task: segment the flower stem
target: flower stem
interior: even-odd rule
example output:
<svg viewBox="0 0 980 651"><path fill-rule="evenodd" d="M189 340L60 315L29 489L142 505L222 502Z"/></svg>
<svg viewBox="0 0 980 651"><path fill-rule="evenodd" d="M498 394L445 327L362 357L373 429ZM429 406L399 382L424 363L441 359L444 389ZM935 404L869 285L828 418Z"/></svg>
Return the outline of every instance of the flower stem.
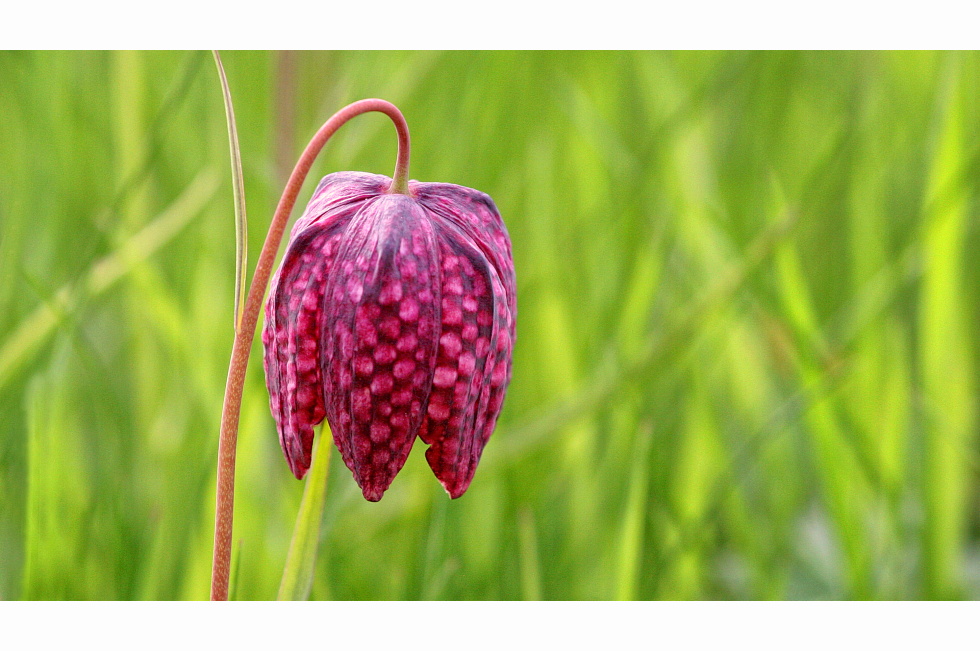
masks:
<svg viewBox="0 0 980 651"><path fill-rule="evenodd" d="M326 490L331 452L333 444L329 428L325 424L315 443L315 449L311 471L308 477L288 553L277 599L281 601L286 600L307 600L311 591L315 564L326 499Z"/></svg>
<svg viewBox="0 0 980 651"><path fill-rule="evenodd" d="M293 206L316 157L332 135L347 121L363 113L376 111L384 113L394 122L398 135L398 150L394 180L390 192L408 194L409 136L407 124L401 112L389 102L378 99L364 99L346 106L327 120L308 144L293 170L275 212L251 282L242 315L241 324L235 336L226 384L219 435L214 548L211 590L211 600L227 600L228 595L232 537L236 449L242 396L245 374L259 314L280 243Z"/></svg>

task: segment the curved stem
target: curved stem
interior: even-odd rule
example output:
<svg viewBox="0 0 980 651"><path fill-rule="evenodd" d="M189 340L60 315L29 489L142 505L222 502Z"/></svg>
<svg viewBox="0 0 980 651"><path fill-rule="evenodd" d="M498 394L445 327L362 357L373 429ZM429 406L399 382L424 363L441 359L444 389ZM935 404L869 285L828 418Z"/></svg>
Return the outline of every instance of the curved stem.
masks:
<svg viewBox="0 0 980 651"><path fill-rule="evenodd" d="M228 373L219 436L214 547L211 590L211 600L227 600L228 594L232 536L236 448L243 387L247 365L260 309L283 234L291 212L304 181L316 157L332 135L347 121L366 112L383 112L394 122L398 135L398 151L394 178L389 192L408 194L409 136L407 124L401 112L389 102L378 99L365 99L353 103L340 110L324 123L307 146L293 170L272 219L267 236L259 257L242 314L241 326L236 333Z"/></svg>

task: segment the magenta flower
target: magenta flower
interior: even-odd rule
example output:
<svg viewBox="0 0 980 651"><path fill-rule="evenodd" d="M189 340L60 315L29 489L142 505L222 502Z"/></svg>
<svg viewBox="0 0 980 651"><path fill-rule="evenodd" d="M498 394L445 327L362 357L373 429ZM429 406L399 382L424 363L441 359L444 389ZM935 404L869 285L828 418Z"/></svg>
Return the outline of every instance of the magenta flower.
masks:
<svg viewBox="0 0 980 651"><path fill-rule="evenodd" d="M301 479L310 467L314 425L326 418L344 460L369 501L379 501L408 457L417 435L429 446L425 458L452 499L466 492L500 412L510 378L516 314L515 276L508 233L491 198L482 192L450 184L409 182L409 194L387 193L392 179L379 175L341 171L324 177L293 229L283 261L272 282L263 333L265 371L280 442L293 474Z"/></svg>

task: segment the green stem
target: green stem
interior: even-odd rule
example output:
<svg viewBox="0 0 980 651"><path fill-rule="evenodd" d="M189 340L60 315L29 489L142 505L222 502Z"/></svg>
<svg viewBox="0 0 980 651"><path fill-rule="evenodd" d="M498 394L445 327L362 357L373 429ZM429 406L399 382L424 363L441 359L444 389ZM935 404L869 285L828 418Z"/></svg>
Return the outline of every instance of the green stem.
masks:
<svg viewBox="0 0 980 651"><path fill-rule="evenodd" d="M384 113L394 122L398 135L398 153L394 180L390 192L407 192L407 184L409 157L409 135L406 121L399 110L388 102L378 99L365 99L350 104L333 115L319 130L307 146L293 170L275 212L252 279L242 316L241 327L236 331L226 384L219 437L214 548L212 571L211 600L227 600L229 580L232 538L236 450L242 395L246 370L259 313L281 240L293 206L316 157L329 139L344 123L360 114L375 111Z"/></svg>
<svg viewBox="0 0 980 651"><path fill-rule="evenodd" d="M309 596L313 581L313 576L320 531L326 499L326 489L332 445L329 429L325 424L324 429L317 438L312 467L306 483L278 594L278 600L306 600Z"/></svg>

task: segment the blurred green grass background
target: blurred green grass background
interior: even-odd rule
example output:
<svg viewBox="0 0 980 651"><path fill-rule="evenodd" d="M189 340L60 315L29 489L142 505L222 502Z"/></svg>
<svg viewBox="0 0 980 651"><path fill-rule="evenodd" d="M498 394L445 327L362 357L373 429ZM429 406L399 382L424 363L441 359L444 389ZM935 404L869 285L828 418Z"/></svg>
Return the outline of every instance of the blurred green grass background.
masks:
<svg viewBox="0 0 980 651"><path fill-rule="evenodd" d="M412 178L473 186L493 196L511 232L518 280L519 315L513 379L501 419L466 496L449 501L424 462L421 442L381 503L365 503L338 455L333 455L313 599L903 599L980 597L977 424L978 319L977 194L980 152L980 55L952 53L327 52L317 53L224 53L242 145L253 264L286 176L302 147L323 120L350 100L380 96L400 106L413 132ZM218 419L233 334L234 230L226 128L217 76L209 53L0 53L0 599L200 599L209 593ZM280 452L256 345L246 384L238 458L233 598L272 599L276 594L303 486L292 477ZM299 201L305 202L320 176L340 169L392 174L395 132L377 113L347 124L323 152Z"/></svg>

